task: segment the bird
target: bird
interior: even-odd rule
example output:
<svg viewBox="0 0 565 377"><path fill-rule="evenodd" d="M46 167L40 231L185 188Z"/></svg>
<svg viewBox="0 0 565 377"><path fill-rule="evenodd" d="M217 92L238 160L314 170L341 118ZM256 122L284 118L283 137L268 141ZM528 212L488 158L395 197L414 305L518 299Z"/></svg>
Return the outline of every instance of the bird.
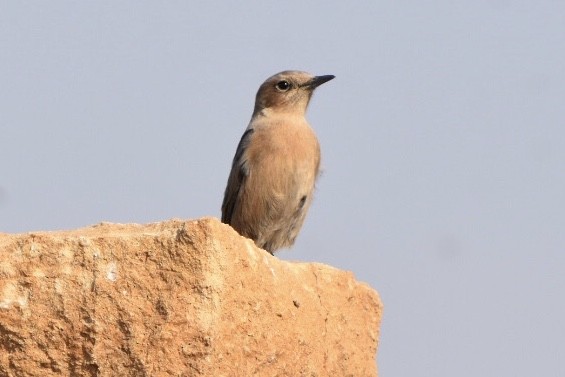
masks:
<svg viewBox="0 0 565 377"><path fill-rule="evenodd" d="M290 70L275 74L268 78L258 89L251 119L239 142L233 160L222 203L222 222L231 226L241 235L253 240L256 245L272 254L279 249L292 246L304 222L308 210L312 202L315 184L320 168L320 147L318 139L305 117L307 108L313 93L317 87L335 78L334 75L315 76L306 72Z"/></svg>

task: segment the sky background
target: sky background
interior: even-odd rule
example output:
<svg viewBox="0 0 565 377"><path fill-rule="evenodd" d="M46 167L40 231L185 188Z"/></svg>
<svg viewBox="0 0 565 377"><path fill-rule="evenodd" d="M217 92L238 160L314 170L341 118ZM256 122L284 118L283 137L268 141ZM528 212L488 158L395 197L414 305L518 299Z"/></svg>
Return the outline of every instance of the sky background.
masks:
<svg viewBox="0 0 565 377"><path fill-rule="evenodd" d="M222 198L235 148L251 116L256 88L270 75L289 68L337 77L317 90L307 115L321 142L324 166L310 214L294 248L277 254L283 259L321 262L350 271L379 291L385 306L378 357L381 376L565 376L565 1L431 1L316 2L52 1L1 1L0 11L0 231L10 233L78 228L103 221L146 223L174 218L219 217Z"/></svg>

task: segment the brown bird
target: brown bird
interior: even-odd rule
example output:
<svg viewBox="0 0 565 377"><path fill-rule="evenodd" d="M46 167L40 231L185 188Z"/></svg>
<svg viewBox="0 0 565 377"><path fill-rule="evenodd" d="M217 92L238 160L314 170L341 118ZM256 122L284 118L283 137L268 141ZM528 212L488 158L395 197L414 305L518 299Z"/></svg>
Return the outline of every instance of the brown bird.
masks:
<svg viewBox="0 0 565 377"><path fill-rule="evenodd" d="M312 200L315 182L319 172L320 158L320 149L318 141L312 129L305 118L306 110L315 88L336 77L332 75L314 76L306 72L294 71L283 71L269 78L261 85L257 93L252 118L237 147L222 204L222 222L230 225L243 236L250 238L259 246L272 254L278 249L292 246L302 226Z"/></svg>

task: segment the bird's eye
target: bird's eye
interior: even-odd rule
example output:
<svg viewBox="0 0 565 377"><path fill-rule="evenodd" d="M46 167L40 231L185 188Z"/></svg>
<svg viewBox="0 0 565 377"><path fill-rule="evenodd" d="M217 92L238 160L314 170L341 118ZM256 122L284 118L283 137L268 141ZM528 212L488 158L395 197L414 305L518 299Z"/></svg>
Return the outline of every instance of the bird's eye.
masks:
<svg viewBox="0 0 565 377"><path fill-rule="evenodd" d="M291 88L291 84L287 81L285 80L281 80L283 81L279 81L276 85L276 88L280 91L287 91Z"/></svg>

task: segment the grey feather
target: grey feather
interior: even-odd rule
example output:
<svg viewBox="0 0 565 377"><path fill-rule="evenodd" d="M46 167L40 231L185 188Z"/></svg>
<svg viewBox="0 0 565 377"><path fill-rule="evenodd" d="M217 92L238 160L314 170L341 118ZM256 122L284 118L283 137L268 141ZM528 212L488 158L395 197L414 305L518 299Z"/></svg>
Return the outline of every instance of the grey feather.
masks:
<svg viewBox="0 0 565 377"><path fill-rule="evenodd" d="M252 129L247 129L242 136L238 145L234 158L232 162L232 166L222 205L222 223L230 224L233 214L235 208L239 199L242 186L244 185L246 177L249 175L249 167L246 160L244 160L244 153L249 143L254 130Z"/></svg>

